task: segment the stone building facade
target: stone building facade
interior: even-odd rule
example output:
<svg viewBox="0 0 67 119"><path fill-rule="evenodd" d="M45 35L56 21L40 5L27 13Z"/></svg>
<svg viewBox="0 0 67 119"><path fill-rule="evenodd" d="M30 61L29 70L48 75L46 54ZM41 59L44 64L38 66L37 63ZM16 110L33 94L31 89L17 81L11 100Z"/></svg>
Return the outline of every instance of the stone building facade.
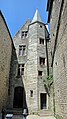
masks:
<svg viewBox="0 0 67 119"><path fill-rule="evenodd" d="M46 41L47 43L46 36L47 38L49 34L45 24L43 23L39 14L38 10L36 10L35 14L32 21L28 20L27 21L19 31L18 31L13 40L16 51L18 62L17 78L17 82L15 83L14 92L14 102L16 102L12 105L15 107L21 107L23 104L23 108L28 108L29 112L35 112L42 109L48 110L49 108L49 104L50 100L47 92L46 91L43 80L43 76L46 80L48 70L47 65L47 57L46 52L47 54L46 47ZM16 90L21 93L21 90L23 90L22 98L23 97L24 97L22 105L18 104L17 101L22 99L18 98L18 100L16 100L16 97L19 97L19 94L15 94L17 93ZM23 96L24 94L25 96Z"/></svg>
<svg viewBox="0 0 67 119"><path fill-rule="evenodd" d="M50 50L51 56L51 64L53 72L54 85L55 97L55 114L58 115L62 116L65 119L67 119L67 0L48 0L47 8L48 12L48 23L50 23L50 27L51 39L50 48L51 46Z"/></svg>
<svg viewBox="0 0 67 119"><path fill-rule="evenodd" d="M26 22L19 31L18 31L13 39L12 41L12 39L9 31L3 16L1 12L0 13L0 86L0 96L1 94L0 100L0 104L1 110L3 106L4 107L9 110L10 108L11 112L13 109L14 111L18 109L21 110L22 110L25 108L27 108L29 113L32 113L37 112L41 110L51 110L51 109L53 105L53 95L51 96L49 96L43 81L45 79L46 81L46 77L49 75L48 58L48 51L47 47L49 43L49 38L48 40L49 34L46 26L42 21L39 13L37 9L35 13L35 14L31 22L29 19Z"/></svg>
<svg viewBox="0 0 67 119"><path fill-rule="evenodd" d="M8 101L9 99L9 86L10 80L9 81L10 78L11 67L10 69L11 66L11 59L13 55L13 52L15 52L15 49L13 44L12 37L11 36L8 28L4 18L1 12L0 10L0 110L3 108L7 108L5 107L9 105Z"/></svg>

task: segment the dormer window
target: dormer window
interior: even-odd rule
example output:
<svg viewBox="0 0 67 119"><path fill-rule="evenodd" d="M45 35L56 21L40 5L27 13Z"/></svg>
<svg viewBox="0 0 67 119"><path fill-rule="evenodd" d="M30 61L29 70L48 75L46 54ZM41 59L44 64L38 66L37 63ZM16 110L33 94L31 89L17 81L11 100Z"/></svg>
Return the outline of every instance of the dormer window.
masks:
<svg viewBox="0 0 67 119"><path fill-rule="evenodd" d="M28 31L22 31L21 38L26 38L28 34Z"/></svg>

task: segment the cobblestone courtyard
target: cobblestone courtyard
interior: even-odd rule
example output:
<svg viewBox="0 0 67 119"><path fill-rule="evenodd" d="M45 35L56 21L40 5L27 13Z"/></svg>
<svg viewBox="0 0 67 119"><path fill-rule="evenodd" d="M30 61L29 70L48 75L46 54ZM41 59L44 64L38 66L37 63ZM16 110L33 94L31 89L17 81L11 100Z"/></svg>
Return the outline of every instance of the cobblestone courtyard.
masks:
<svg viewBox="0 0 67 119"><path fill-rule="evenodd" d="M30 115L26 117L28 118L26 119L57 119L55 117L51 116L47 116L43 117L36 115ZM13 119L22 119L22 116L15 115L14 117L13 115Z"/></svg>
<svg viewBox="0 0 67 119"><path fill-rule="evenodd" d="M48 116L44 117L46 116L42 117L35 115L30 115L26 118L29 119L54 119L56 118L52 116Z"/></svg>

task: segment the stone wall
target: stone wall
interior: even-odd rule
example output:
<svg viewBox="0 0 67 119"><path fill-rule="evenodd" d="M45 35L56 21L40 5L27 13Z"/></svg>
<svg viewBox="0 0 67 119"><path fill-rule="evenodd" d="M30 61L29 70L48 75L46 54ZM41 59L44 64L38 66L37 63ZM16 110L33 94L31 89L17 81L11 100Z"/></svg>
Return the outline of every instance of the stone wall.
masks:
<svg viewBox="0 0 67 119"><path fill-rule="evenodd" d="M12 51L12 41L10 40L12 40L8 29L6 23L2 14L0 10L0 110L2 107L6 107L8 104L8 94L9 82L9 78L10 66Z"/></svg>
<svg viewBox="0 0 67 119"><path fill-rule="evenodd" d="M53 60L52 58L53 66L53 77L54 81L55 97L55 108L56 114L57 114L64 117L64 119L66 119L67 117L67 1L65 0L54 0L52 10L50 22L51 39L51 49L53 57L52 56Z"/></svg>
<svg viewBox="0 0 67 119"><path fill-rule="evenodd" d="M14 43L16 50L18 60L18 64L24 64L22 63L26 64L24 66L24 76L22 78L23 84L26 95L26 101L28 109L28 110L30 113L35 112L41 109L41 101L40 94L42 93L46 93L47 95L47 99L48 97L48 95L45 89L42 77L43 76L44 76L45 79L47 75L47 63L46 48L46 43L45 34L46 36L45 31L48 29L46 29L44 24L42 23L37 22L33 23L30 23L28 20L24 25L18 32L15 36L13 42L14 40ZM24 56L19 56L19 45L26 45L26 55ZM22 31L28 31L28 35L27 38L21 38L21 35ZM45 58L45 64L42 68L42 66L40 66L40 62L39 58L41 57ZM44 44L40 44L40 42L39 38L45 39L44 40ZM42 75L41 77L39 76L38 75L38 71L42 71ZM47 100L47 110L49 106L48 102L48 98ZM31 98L31 91L33 91L33 95ZM42 28L40 26L41 24ZM48 32L47 33L48 35Z"/></svg>
<svg viewBox="0 0 67 119"><path fill-rule="evenodd" d="M27 64L27 83L28 81L27 86L27 93L28 97L27 95L27 100L29 107L30 111L36 111L41 109L40 100L41 102L40 97L40 93L46 93L46 91L43 83L43 79L41 78L42 77L38 78L38 71L43 71L43 76L44 74L46 78L47 72L47 65L46 65L43 67L40 66L39 57L44 57L46 60L46 51L45 36L45 29L43 24L41 24L42 26L42 28L39 27L40 23L33 23L35 24L31 24L29 27L29 40L28 49ZM43 38L44 40L44 46L43 44L39 44L39 38ZM32 99L29 95L30 93L30 90L33 90L33 95Z"/></svg>
<svg viewBox="0 0 67 119"><path fill-rule="evenodd" d="M12 109L13 109L14 95L14 89L16 85L18 83L18 86L19 84L17 81L17 77L18 69L18 63L15 49L13 48L12 47L12 52L10 66L9 79L9 97L8 95L9 99L8 103L9 101L7 108Z"/></svg>
<svg viewBox="0 0 67 119"><path fill-rule="evenodd" d="M43 76L45 80L47 76L48 65L47 67L47 59L46 36L46 32L48 36L48 32L44 23L40 22L39 23L37 19L36 22L30 22L30 20L27 21L19 31L18 31L13 40L13 42L5 21L1 13L0 20L0 79L0 96L1 94L0 101L0 105L1 109L4 105L5 108L13 109L13 108L15 105L17 109L19 105L19 104L14 105L15 100L17 104L17 98L19 93L16 94L17 97L14 97L15 92L15 88L21 88L24 90L20 93L22 93L23 99L20 97L23 101L23 105L20 107L24 108L28 108L28 110L31 114L31 112L35 112L42 109L50 109L50 104L48 103L52 103L52 99L50 102L50 99L44 85L43 78L42 78ZM18 67L20 63L20 65L24 64L24 74L18 74ZM19 46L26 46L25 53L25 54L20 55L19 52ZM26 31L27 35L25 37L23 36L22 38L22 34L23 32L25 33ZM40 57L42 58L42 62L40 64ZM41 94L45 94L44 99L43 98ZM42 74L38 74L38 71L42 72ZM41 103L43 103L42 106L42 108L41 107ZM43 41L40 41L40 37L41 39ZM41 101L42 99L43 101L43 102ZM14 42L14 46L13 44ZM15 49L14 47L15 45ZM44 107L43 105L44 103ZM45 104L46 103L48 104ZM48 106L45 106L46 105Z"/></svg>

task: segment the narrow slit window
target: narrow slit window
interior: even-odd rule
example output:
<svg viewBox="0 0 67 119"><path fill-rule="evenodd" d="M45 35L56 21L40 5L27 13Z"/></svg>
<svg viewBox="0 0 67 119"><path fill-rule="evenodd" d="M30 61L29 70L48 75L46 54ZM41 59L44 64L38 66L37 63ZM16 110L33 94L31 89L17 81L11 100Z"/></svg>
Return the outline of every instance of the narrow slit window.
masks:
<svg viewBox="0 0 67 119"><path fill-rule="evenodd" d="M21 67L21 75L24 75L24 64L22 64Z"/></svg>
<svg viewBox="0 0 67 119"><path fill-rule="evenodd" d="M33 90L30 90L30 97L33 97Z"/></svg>

